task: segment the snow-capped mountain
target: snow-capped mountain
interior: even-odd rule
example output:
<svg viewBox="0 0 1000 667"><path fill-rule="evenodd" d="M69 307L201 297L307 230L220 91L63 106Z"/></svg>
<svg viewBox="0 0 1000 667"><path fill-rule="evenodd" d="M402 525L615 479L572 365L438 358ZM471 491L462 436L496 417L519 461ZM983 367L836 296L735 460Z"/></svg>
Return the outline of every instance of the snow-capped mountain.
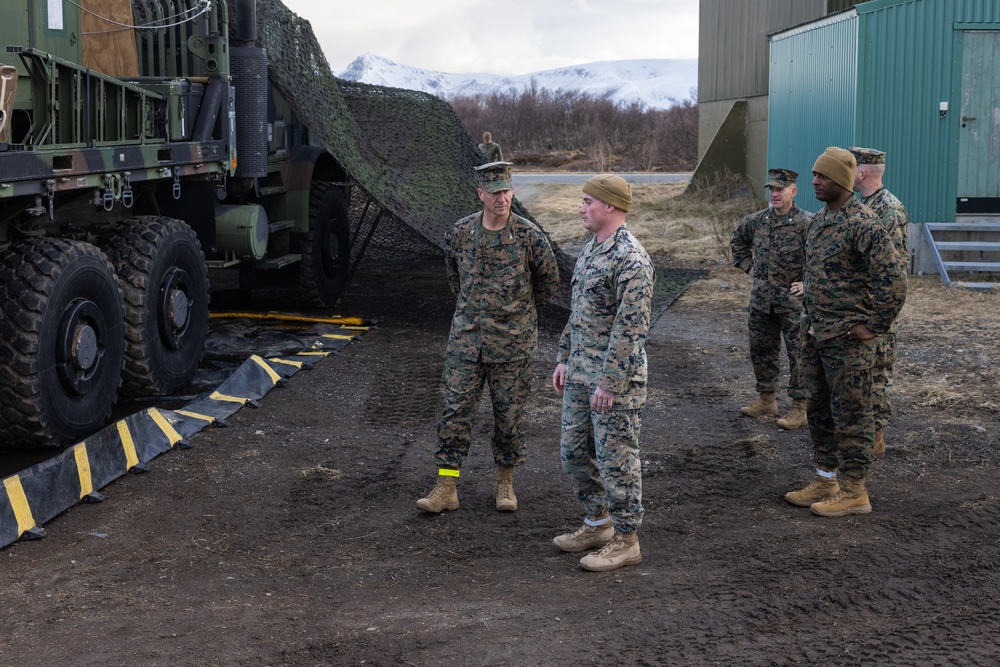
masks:
<svg viewBox="0 0 1000 667"><path fill-rule="evenodd" d="M691 98L697 83L697 59L666 59L603 61L515 76L505 76L486 73L451 74L409 67L372 54L366 54L354 60L339 76L346 80L427 92L446 99L490 93L496 90L524 90L533 84L539 89L575 91L595 96L608 94L614 101L624 103L641 102L651 109L668 108L678 101Z"/></svg>

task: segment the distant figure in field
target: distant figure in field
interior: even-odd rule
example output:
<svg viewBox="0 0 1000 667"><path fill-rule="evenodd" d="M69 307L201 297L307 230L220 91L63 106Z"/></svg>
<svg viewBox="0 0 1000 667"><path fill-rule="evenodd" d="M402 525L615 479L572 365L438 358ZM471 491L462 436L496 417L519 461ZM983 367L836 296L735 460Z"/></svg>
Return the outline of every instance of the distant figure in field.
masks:
<svg viewBox="0 0 1000 667"><path fill-rule="evenodd" d="M483 142L478 146L480 150L484 155L487 163L499 162L504 160L501 147L500 145L492 141L492 134L488 131L483 133Z"/></svg>

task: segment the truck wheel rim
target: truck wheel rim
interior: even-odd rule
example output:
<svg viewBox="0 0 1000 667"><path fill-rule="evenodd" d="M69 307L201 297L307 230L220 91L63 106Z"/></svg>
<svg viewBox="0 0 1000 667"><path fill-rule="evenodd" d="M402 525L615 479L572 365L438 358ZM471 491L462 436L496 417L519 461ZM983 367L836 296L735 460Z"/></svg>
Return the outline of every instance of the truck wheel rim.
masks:
<svg viewBox="0 0 1000 667"><path fill-rule="evenodd" d="M57 371L60 383L68 394L81 397L94 389L94 382L101 377L100 370L107 333L107 326L102 312L95 302L84 299L77 299L68 306L61 320L57 334L57 347L56 351Z"/></svg>
<svg viewBox="0 0 1000 667"><path fill-rule="evenodd" d="M166 347L173 350L181 349L183 339L189 328L192 299L190 295L193 282L189 274L184 270L178 267L172 267L164 275L159 292L160 297L158 311L159 333Z"/></svg>

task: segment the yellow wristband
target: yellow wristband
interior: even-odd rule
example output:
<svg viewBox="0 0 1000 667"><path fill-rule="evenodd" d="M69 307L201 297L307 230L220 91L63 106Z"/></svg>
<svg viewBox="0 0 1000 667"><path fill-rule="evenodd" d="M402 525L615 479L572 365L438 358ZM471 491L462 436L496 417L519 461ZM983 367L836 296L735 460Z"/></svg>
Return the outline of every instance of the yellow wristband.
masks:
<svg viewBox="0 0 1000 667"><path fill-rule="evenodd" d="M439 468L439 476L459 477L460 473L458 469L453 469Z"/></svg>

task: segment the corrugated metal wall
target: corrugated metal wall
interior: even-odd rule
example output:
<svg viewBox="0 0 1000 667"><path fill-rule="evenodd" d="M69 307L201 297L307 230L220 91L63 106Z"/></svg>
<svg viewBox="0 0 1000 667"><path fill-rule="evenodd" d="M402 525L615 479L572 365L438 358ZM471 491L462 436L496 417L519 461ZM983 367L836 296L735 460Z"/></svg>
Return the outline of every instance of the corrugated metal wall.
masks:
<svg viewBox="0 0 1000 667"><path fill-rule="evenodd" d="M888 152L885 185L906 204L912 222L935 222L955 220L962 82L962 51L965 29L1000 29L1000 0L871 0L850 11L775 35L770 44L770 76L768 166L790 167L808 176L815 157L828 145L876 147ZM800 179L799 205L808 210L818 209L806 180ZM939 113L940 102L947 102L950 110L943 120Z"/></svg>
<svg viewBox="0 0 1000 667"><path fill-rule="evenodd" d="M701 0L699 23L699 59L698 100L706 102L766 95L768 88L768 48L766 35L826 15L828 0ZM830 0L830 4L844 4L847 0Z"/></svg>
<svg viewBox="0 0 1000 667"><path fill-rule="evenodd" d="M829 145L850 146L855 135L855 113L858 84L857 75L858 16L855 11L830 17L801 28L776 36L770 43L770 84L768 146L768 164L770 168L789 168L799 172L799 193L796 199L801 208L812 211L820 208L810 185L812 164Z"/></svg>
<svg viewBox="0 0 1000 667"><path fill-rule="evenodd" d="M1000 0L876 0L858 7L860 69L855 142L860 145L877 147L887 151L886 185L905 203L913 223L955 220L962 75L961 71L963 30L955 28L969 28L1000 24ZM943 101L950 103L946 119L940 119L939 104Z"/></svg>

